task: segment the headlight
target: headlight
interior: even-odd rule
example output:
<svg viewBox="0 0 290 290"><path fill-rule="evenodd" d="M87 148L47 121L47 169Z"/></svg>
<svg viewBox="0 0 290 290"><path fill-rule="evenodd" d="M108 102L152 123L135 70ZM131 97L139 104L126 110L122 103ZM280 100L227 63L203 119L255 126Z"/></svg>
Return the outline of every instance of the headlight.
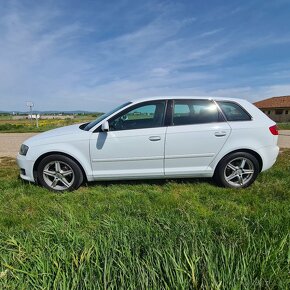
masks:
<svg viewBox="0 0 290 290"><path fill-rule="evenodd" d="M26 156L27 153L29 148L27 145L23 144L22 144L20 148L19 153L21 155Z"/></svg>

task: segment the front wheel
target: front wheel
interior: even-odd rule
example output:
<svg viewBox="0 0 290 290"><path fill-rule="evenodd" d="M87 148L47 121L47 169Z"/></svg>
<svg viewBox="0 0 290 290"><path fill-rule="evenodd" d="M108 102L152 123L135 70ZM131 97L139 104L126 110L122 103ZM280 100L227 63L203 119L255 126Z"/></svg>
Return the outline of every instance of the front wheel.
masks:
<svg viewBox="0 0 290 290"><path fill-rule="evenodd" d="M59 154L55 154L46 157L41 161L38 167L37 172L38 182L43 186L51 190L56 191L71 191L76 189L82 184L83 180L83 175L82 171L79 166L75 161L68 157Z"/></svg>
<svg viewBox="0 0 290 290"><path fill-rule="evenodd" d="M249 153L245 152L236 152L228 155L223 158L218 165L215 171L214 178L217 183L225 187L236 188L244 188L250 186L255 180L260 172L260 168L259 163L256 157Z"/></svg>

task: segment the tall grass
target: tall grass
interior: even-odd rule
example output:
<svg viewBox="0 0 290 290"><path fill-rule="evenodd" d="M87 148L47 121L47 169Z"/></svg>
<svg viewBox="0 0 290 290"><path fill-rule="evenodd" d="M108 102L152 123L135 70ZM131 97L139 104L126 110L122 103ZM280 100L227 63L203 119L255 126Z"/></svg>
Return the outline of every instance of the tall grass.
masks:
<svg viewBox="0 0 290 290"><path fill-rule="evenodd" d="M290 236L281 234L270 238L265 230L254 234L250 227L246 227L235 239L224 230L215 231L206 223L195 223L179 222L172 224L170 220L165 228L155 223L142 223L126 218L122 221L107 217L93 230L89 234L81 233L80 226L76 220L71 217L65 222L54 219L49 219L40 226L38 233L23 232L22 236L1 237L1 263L4 271L1 280L2 287L12 286L18 289L42 288L75 289L198 289L287 289L287 280L289 276L287 265L287 241Z"/></svg>
<svg viewBox="0 0 290 290"><path fill-rule="evenodd" d="M275 167L269 171L261 175L253 186L245 190L235 190L218 188L208 180L184 180L176 181L95 183L89 186L85 186L76 192L58 195L36 186L24 183L16 178L17 170L13 159L2 159L0 165L0 289L19 289L289 289L290 252L289 247L290 211L290 151L284 151Z"/></svg>

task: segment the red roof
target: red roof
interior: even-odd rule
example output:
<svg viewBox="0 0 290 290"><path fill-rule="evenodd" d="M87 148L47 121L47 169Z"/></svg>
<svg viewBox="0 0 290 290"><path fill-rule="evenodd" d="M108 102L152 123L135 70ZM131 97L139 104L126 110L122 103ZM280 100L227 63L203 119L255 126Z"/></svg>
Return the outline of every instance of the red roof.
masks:
<svg viewBox="0 0 290 290"><path fill-rule="evenodd" d="M254 103L257 107L261 109L280 108L290 108L290 95L288 96L274 97L260 101Z"/></svg>

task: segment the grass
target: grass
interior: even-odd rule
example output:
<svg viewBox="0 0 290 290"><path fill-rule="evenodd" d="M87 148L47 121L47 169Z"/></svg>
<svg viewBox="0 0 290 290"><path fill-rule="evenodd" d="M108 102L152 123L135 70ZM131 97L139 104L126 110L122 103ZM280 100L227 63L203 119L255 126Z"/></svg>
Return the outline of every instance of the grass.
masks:
<svg viewBox="0 0 290 290"><path fill-rule="evenodd" d="M290 261L289 240L290 218L290 150L285 150L279 157L277 164L270 170L260 175L256 182L246 190L220 189L209 180L185 180L95 183L82 187L76 192L60 194L52 193L35 185L24 182L17 178L18 172L14 159L0 158L0 289L284 289L289 289L289 265Z"/></svg>
<svg viewBox="0 0 290 290"><path fill-rule="evenodd" d="M34 119L33 121L26 119L17 120L13 120L11 115L4 114L0 114L0 133L15 133L38 132L43 132L52 129L64 126L81 123L90 122L98 117L103 113L96 113L94 114L76 115L74 119L47 119L49 120L44 119L40 119L38 129L36 126L36 122ZM277 123L279 130L290 130L290 123ZM140 115L129 116L129 119L138 119L142 117L144 118L144 114L138 114ZM150 118L149 114L147 118Z"/></svg>
<svg viewBox="0 0 290 290"><path fill-rule="evenodd" d="M102 113L97 113L95 114L79 115L72 119L59 119L39 120L39 128L36 127L35 120L31 121L26 119L22 120L12 120L12 117L9 115L0 115L0 133L15 133L38 132L43 132L52 129L64 126L80 123L89 122L97 118ZM290 123L278 123L279 130L290 130ZM142 115L133 116L134 119L142 117Z"/></svg>
<svg viewBox="0 0 290 290"><path fill-rule="evenodd" d="M21 120L12 120L10 116L0 116L0 133L14 133L37 132L43 132L52 129L64 126L75 124L88 122L94 120L98 114L94 115L89 115L77 116L73 119L48 119L50 120L40 119L39 122L39 128L36 127L36 122L34 119L33 121L25 119Z"/></svg>
<svg viewBox="0 0 290 290"><path fill-rule="evenodd" d="M290 130L290 123L279 123L277 124L279 129L280 130Z"/></svg>

